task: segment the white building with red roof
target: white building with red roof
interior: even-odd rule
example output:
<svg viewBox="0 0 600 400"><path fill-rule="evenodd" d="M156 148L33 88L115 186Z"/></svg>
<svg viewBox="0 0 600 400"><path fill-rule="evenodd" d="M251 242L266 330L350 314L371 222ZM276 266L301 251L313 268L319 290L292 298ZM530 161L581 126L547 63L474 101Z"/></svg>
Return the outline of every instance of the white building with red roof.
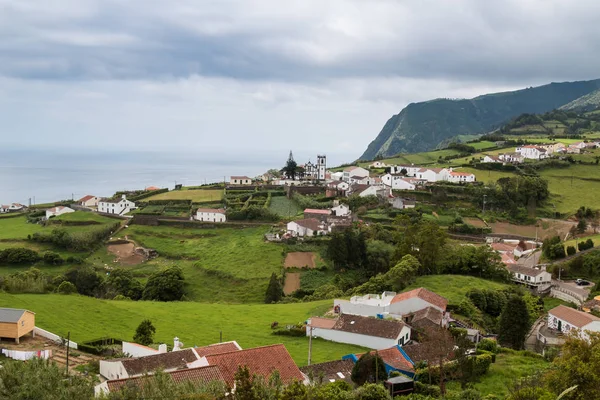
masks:
<svg viewBox="0 0 600 400"><path fill-rule="evenodd" d="M244 185L250 185L252 184L252 180L250 177L246 176L231 176L230 179L230 185L237 185L235 186Z"/></svg>
<svg viewBox="0 0 600 400"><path fill-rule="evenodd" d="M350 300L334 299L334 312L342 314L347 314L367 316L388 315L400 318L424 309L428 307L432 307L442 312L446 311L448 300L441 296L424 288L418 288L403 293L385 292L381 295L373 294L369 294L362 296L354 296Z"/></svg>
<svg viewBox="0 0 600 400"><path fill-rule="evenodd" d="M588 313L571 308L564 305L560 305L548 311L548 318L547 323L549 328L554 329L564 334L567 334L574 330L584 337L586 337L588 332L600 332L600 318Z"/></svg>
<svg viewBox="0 0 600 400"><path fill-rule="evenodd" d="M91 195L87 195L78 200L78 204L84 207L89 207L89 208L93 207L97 207L100 199L99 197Z"/></svg>
<svg viewBox="0 0 600 400"><path fill-rule="evenodd" d="M71 207L62 206L58 206L46 210L46 219L68 213L72 213L76 211L70 208Z"/></svg>
<svg viewBox="0 0 600 400"><path fill-rule="evenodd" d="M449 172L448 173L448 181L454 183L464 183L475 182L476 178L474 174L470 173L451 171Z"/></svg>
<svg viewBox="0 0 600 400"><path fill-rule="evenodd" d="M196 212L195 219L202 222L226 222L226 211L223 209L199 208L198 208Z"/></svg>
<svg viewBox="0 0 600 400"><path fill-rule="evenodd" d="M530 145L524 145L526 146L517 147L516 152L521 154L524 158L529 159L533 159L538 160L548 158L550 153L545 149L538 146Z"/></svg>
<svg viewBox="0 0 600 400"><path fill-rule="evenodd" d="M287 224L287 233L295 237L310 237L318 235L325 235L329 233L329 230L325 222L315 218L308 218L304 219L292 221Z"/></svg>

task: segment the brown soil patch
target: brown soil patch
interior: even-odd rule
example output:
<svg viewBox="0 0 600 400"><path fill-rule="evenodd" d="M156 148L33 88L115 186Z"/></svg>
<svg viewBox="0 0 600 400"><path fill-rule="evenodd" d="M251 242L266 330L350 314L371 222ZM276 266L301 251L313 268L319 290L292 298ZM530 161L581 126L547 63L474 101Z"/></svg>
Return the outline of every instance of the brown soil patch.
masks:
<svg viewBox="0 0 600 400"><path fill-rule="evenodd" d="M563 240L569 232L572 226L576 225L577 222L547 219L539 219L537 226L537 237L542 240L549 237L558 236ZM536 225L516 225L504 222L489 223L493 233L518 235L532 237L536 237Z"/></svg>
<svg viewBox="0 0 600 400"><path fill-rule="evenodd" d="M316 257L313 252L293 252L287 254L284 264L285 268L315 268L315 261Z"/></svg>
<svg viewBox="0 0 600 400"><path fill-rule="evenodd" d="M297 272L292 272L294 273L286 273L285 283L283 289L285 295L289 295L300 288L300 279L301 273Z"/></svg>
<svg viewBox="0 0 600 400"><path fill-rule="evenodd" d="M486 227L486 225L483 221L478 218L463 218L464 222L470 225L475 227L480 228Z"/></svg>
<svg viewBox="0 0 600 400"><path fill-rule="evenodd" d="M134 250L135 248L135 244L130 242L125 244L112 244L107 246L108 252L116 256L115 262L126 265L136 265L142 263L144 260L144 255L136 254Z"/></svg>

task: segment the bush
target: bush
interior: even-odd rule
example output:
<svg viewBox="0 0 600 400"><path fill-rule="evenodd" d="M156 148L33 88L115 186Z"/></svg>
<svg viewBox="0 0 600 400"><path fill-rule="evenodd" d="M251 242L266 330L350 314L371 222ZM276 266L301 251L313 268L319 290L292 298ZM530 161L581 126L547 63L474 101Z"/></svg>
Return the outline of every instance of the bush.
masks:
<svg viewBox="0 0 600 400"><path fill-rule="evenodd" d="M482 339L478 345L478 349L490 352L495 354L499 353L500 349L500 347L496 341L491 339Z"/></svg>
<svg viewBox="0 0 600 400"><path fill-rule="evenodd" d="M32 264L39 261L40 257L38 253L30 249L24 248L11 248L0 251L0 263L17 264Z"/></svg>
<svg viewBox="0 0 600 400"><path fill-rule="evenodd" d="M55 266L60 265L64 263L64 259L57 253L53 252L46 252L43 256L43 260L46 264Z"/></svg>
<svg viewBox="0 0 600 400"><path fill-rule="evenodd" d="M439 386L425 384L417 381L415 384L414 389L414 393L421 394L426 396L430 396L436 398L440 398L441 394Z"/></svg>
<svg viewBox="0 0 600 400"><path fill-rule="evenodd" d="M76 289L75 285L68 281L63 281L58 287L58 293L65 294L70 294L77 293L77 289Z"/></svg>
<svg viewBox="0 0 600 400"><path fill-rule="evenodd" d="M570 256L576 254L577 250L574 246L568 246L567 249L567 255ZM580 244L581 246L581 243Z"/></svg>

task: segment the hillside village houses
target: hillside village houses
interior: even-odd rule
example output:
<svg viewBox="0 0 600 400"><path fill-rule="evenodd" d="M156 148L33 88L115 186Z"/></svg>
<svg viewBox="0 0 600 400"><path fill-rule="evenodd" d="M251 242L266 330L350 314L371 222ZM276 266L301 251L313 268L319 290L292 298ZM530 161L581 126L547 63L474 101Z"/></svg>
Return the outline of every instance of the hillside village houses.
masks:
<svg viewBox="0 0 600 400"><path fill-rule="evenodd" d="M524 157L519 153L514 152L512 153L501 153L496 156L492 155L488 155L484 156L481 162L486 163L492 163L515 164L519 164L524 161Z"/></svg>
<svg viewBox="0 0 600 400"><path fill-rule="evenodd" d="M78 200L79 205L84 207L93 208L97 207L99 202L99 198L95 196L91 195L87 195Z"/></svg>
<svg viewBox="0 0 600 400"><path fill-rule="evenodd" d="M369 176L369 172L368 170L361 167L355 166L349 166L351 167L346 167L343 171L342 181L349 182L352 180L359 180L359 178L368 178Z"/></svg>
<svg viewBox="0 0 600 400"><path fill-rule="evenodd" d="M9 205L0 205L0 213L18 212L23 210L25 207L24 205L17 203L13 203Z"/></svg>
<svg viewBox="0 0 600 400"><path fill-rule="evenodd" d="M98 203L98 212L102 213L111 214L122 215L126 214L131 211L136 209L135 203L130 201L126 199L126 195L122 195L120 199L119 198L113 199L101 199Z"/></svg>
<svg viewBox="0 0 600 400"><path fill-rule="evenodd" d="M64 206L58 206L46 210L45 218L48 219L51 217L53 217L68 213L72 213L76 211L72 209L72 208Z"/></svg>
<svg viewBox="0 0 600 400"><path fill-rule="evenodd" d="M246 176L231 176L230 179L230 185L237 185L235 186L242 185L252 185L252 179Z"/></svg>
<svg viewBox="0 0 600 400"><path fill-rule="evenodd" d="M203 222L226 222L226 213L225 209L198 208L195 216L195 220Z"/></svg>

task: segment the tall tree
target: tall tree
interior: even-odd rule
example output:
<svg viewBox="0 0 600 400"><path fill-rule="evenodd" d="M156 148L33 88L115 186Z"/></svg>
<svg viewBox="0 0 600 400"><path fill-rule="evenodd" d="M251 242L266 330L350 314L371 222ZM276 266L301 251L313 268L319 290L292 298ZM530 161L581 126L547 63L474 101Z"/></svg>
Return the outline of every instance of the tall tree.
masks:
<svg viewBox="0 0 600 400"><path fill-rule="evenodd" d="M280 301L283 296L283 291L282 286L279 279L275 273L272 273L266 292L265 297L265 303L269 304Z"/></svg>
<svg viewBox="0 0 600 400"><path fill-rule="evenodd" d="M385 364L378 354L364 353L357 361L352 369L351 378L354 383L360 386L364 385L366 383L374 383L384 381L387 377L387 373L385 369Z"/></svg>
<svg viewBox="0 0 600 400"><path fill-rule="evenodd" d="M142 297L143 300L170 301L177 301L181 299L185 292L184 289L184 280L183 271L178 266L174 266L158 272L151 275L146 284Z"/></svg>
<svg viewBox="0 0 600 400"><path fill-rule="evenodd" d="M153 338L156 330L152 323L149 319L144 319L138 326L134 335L133 339L135 343L141 344L147 346L154 342Z"/></svg>
<svg viewBox="0 0 600 400"><path fill-rule="evenodd" d="M421 337L422 351L422 356L427 363L429 372L429 378L431 383L431 376L433 367L437 366L439 370L439 383L441 393L445 395L446 389L445 385L446 375L446 371L445 364L453 357L455 345L455 339L449 331L440 327L434 326L429 326L424 329Z"/></svg>
<svg viewBox="0 0 600 400"><path fill-rule="evenodd" d="M519 350L523 348L525 340L531 326L530 316L527 304L523 298L518 296L512 296L507 302L500 316L498 324L498 337L500 344Z"/></svg>
<svg viewBox="0 0 600 400"><path fill-rule="evenodd" d="M282 172L285 176L288 179L295 180L297 172L298 165L297 164L293 157L292 151L291 150L287 161L286 164L282 170Z"/></svg>

